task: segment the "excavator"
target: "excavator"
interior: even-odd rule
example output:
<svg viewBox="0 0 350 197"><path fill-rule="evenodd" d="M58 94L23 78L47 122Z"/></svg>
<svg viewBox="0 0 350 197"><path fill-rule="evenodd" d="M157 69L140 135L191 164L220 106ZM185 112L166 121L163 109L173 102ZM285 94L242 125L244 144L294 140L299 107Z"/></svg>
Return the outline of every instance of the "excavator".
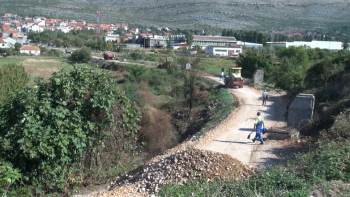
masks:
<svg viewBox="0 0 350 197"><path fill-rule="evenodd" d="M228 75L225 76L224 82L226 87L236 87L243 88L244 82L243 77L242 79L241 72L242 68L240 67L233 67L228 70Z"/></svg>

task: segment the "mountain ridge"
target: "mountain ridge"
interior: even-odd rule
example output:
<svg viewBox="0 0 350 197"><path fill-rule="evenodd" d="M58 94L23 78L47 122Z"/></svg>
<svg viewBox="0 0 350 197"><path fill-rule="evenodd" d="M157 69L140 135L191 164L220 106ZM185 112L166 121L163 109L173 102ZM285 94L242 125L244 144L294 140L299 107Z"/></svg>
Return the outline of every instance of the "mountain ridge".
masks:
<svg viewBox="0 0 350 197"><path fill-rule="evenodd" d="M183 29L223 29L246 30L275 31L295 31L309 29L327 29L336 26L345 26L350 24L350 1L346 0L327 0L322 2L312 1L304 2L300 0L294 0L286 2L279 0L254 1L250 0L245 1L239 0L234 1L224 0L209 1L207 0L197 0L190 2L182 0L175 1L143 0L73 0L69 1L65 0L34 0L29 2L22 0L14 0L10 1L0 0L1 7L0 13L8 12L12 11L20 15L42 15L55 18L74 19L84 19L90 22L97 22L96 14L97 10L101 13L98 21L101 23L112 23L124 21L136 26L160 26L177 27Z"/></svg>

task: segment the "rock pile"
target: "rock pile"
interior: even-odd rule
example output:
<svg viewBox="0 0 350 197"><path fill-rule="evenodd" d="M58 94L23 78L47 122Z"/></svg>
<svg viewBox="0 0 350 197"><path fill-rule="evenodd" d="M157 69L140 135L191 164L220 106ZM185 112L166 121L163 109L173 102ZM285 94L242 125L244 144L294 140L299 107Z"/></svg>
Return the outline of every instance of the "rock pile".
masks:
<svg viewBox="0 0 350 197"><path fill-rule="evenodd" d="M179 151L168 157L147 165L141 167L119 178L111 184L111 187L107 190L111 191L122 186L124 187L133 184L135 185L135 190L139 193L147 193L150 195L158 193L160 186L170 183L183 184L190 179L201 180L205 178L209 180L213 180L216 177L226 180L231 179L239 179L248 176L251 170L246 165L226 154L215 153L210 151L204 151L193 149L185 151Z"/></svg>
<svg viewBox="0 0 350 197"><path fill-rule="evenodd" d="M283 127L281 128L271 128L269 132L268 139L273 140L277 140L294 139L298 139L299 137L299 131L298 131L295 129L288 127Z"/></svg>

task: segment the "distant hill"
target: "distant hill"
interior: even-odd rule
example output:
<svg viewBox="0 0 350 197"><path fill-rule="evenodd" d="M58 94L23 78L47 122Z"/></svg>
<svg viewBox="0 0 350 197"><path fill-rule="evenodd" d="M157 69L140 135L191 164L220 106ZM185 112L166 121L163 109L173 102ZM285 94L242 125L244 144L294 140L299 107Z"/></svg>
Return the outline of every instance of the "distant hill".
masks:
<svg viewBox="0 0 350 197"><path fill-rule="evenodd" d="M291 0L287 1L283 0L193 0L88 0L0 0L0 13L9 12L14 12L20 15L43 15L55 18L59 18L84 19L90 22L96 22L96 12L101 11L99 22L104 23L111 23L125 21L132 25L178 27L182 29L219 29L226 28L238 30L254 30L267 31L272 30L295 31L309 29L322 29L331 28L337 26L350 26L350 0Z"/></svg>

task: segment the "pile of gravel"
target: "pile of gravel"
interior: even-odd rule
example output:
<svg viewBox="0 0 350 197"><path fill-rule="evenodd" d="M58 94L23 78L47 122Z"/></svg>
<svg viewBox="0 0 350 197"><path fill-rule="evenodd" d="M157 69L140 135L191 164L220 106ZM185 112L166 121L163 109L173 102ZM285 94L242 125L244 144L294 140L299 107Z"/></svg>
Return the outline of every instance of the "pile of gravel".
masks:
<svg viewBox="0 0 350 197"><path fill-rule="evenodd" d="M159 191L160 186L166 185L168 183L184 184L190 179L202 180L205 178L210 181L217 177L223 180L238 179L248 176L251 170L244 164L228 155L209 151L205 151L194 149L184 151L179 151L168 157L147 165L141 167L124 175L113 182L108 190L112 191L117 188L134 184L136 192L140 193L157 194Z"/></svg>

